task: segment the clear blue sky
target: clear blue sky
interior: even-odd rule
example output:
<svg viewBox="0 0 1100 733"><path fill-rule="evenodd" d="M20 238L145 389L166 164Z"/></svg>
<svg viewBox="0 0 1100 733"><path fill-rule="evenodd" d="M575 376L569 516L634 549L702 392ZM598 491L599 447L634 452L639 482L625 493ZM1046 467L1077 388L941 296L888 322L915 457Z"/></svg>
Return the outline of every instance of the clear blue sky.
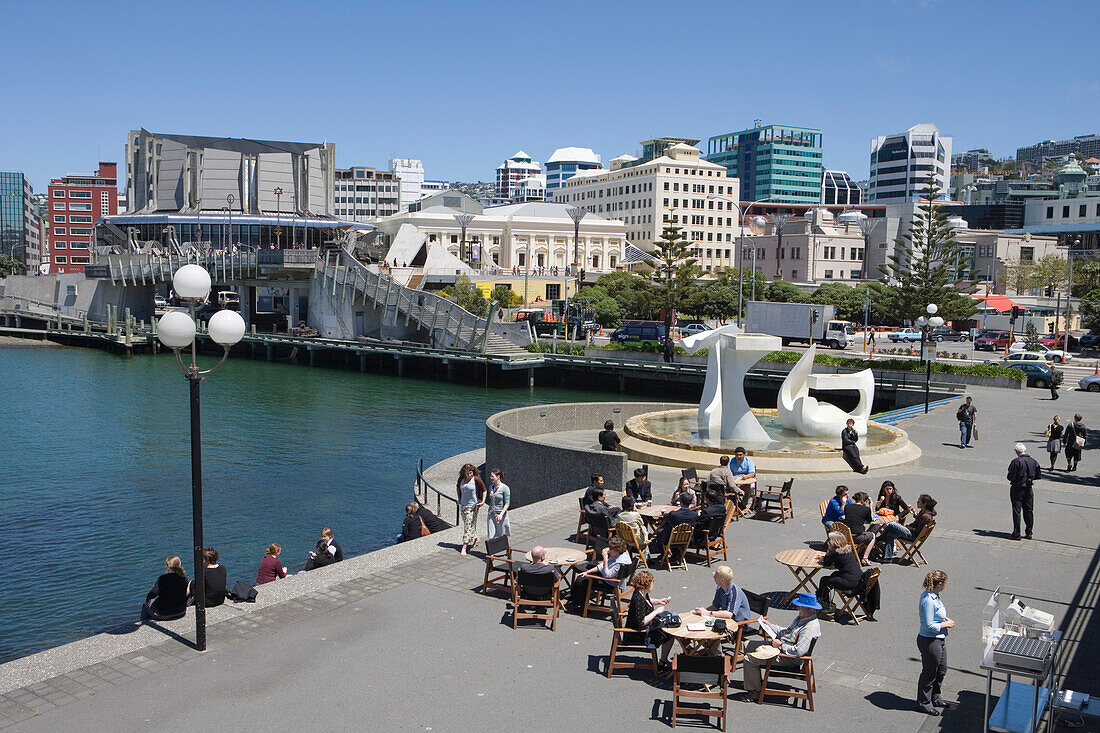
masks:
<svg viewBox="0 0 1100 733"><path fill-rule="evenodd" d="M139 127L161 132L336 143L338 164L386 167L390 156L420 157L430 179L490 180L498 163L521 147L541 162L558 146L592 147L607 161L655 135L706 137L749 127L754 120L822 128L826 165L866 177L871 136L899 132L918 122L933 122L954 138L955 151L986 146L996 157L1013 156L1018 145L1100 131L1100 82L1095 3L972 2L921 0L849 2L513 2L238 2L0 2L0 52L4 61L0 170L24 170L40 192L52 176L92 171L97 158L122 162L126 132Z"/></svg>

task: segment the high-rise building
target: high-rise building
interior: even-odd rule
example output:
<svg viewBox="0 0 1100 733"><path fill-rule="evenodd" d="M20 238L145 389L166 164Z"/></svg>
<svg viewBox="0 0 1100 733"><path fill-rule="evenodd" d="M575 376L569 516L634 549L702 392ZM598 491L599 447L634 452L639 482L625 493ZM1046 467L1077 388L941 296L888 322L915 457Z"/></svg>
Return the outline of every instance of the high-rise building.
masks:
<svg viewBox="0 0 1100 733"><path fill-rule="evenodd" d="M1041 169L1046 159L1063 156L1080 154L1086 157L1100 157L1100 134L1091 134L1058 141L1052 140L1040 142L1034 145L1018 148L1016 155L1017 165L1030 170L1037 170Z"/></svg>
<svg viewBox="0 0 1100 733"><path fill-rule="evenodd" d="M640 142L641 147L640 157L632 158L628 165L641 165L664 155L669 148L676 145L686 145L692 147L697 146L700 140L696 139L677 137L660 137Z"/></svg>
<svg viewBox="0 0 1100 733"><path fill-rule="evenodd" d="M496 168L496 198L500 200L514 201L518 192L520 182L533 176L541 175L542 171L539 163L534 161L526 152L520 150Z"/></svg>
<svg viewBox="0 0 1100 733"><path fill-rule="evenodd" d="M990 164L994 162L993 156L989 153L988 149L975 149L967 151L952 154L951 159L951 166L953 173L965 171L974 172L981 172Z"/></svg>
<svg viewBox="0 0 1100 733"><path fill-rule="evenodd" d="M25 264L27 274L38 274L41 258L40 222L34 212L33 187L29 180L20 172L0 172L0 252Z"/></svg>
<svg viewBox="0 0 1100 733"><path fill-rule="evenodd" d="M364 222L372 219L397 213L401 210L400 182L393 171L379 171L373 168L363 166L335 170L334 194L335 216L351 221Z"/></svg>
<svg viewBox="0 0 1100 733"><path fill-rule="evenodd" d="M822 163L822 135L821 130L781 125L763 125L758 119L753 128L708 138L707 160L725 166L729 177L739 178L743 198L747 201L767 200L777 202L814 204L821 202Z"/></svg>
<svg viewBox="0 0 1100 733"><path fill-rule="evenodd" d="M390 170L399 181L400 193L400 210L407 211L410 204L423 196L424 168L421 160L408 158L391 158L389 162Z"/></svg>
<svg viewBox="0 0 1100 733"><path fill-rule="evenodd" d="M91 261L91 253L95 240L95 223L103 217L118 214L117 189L117 164L113 162L100 162L96 173L84 175L70 175L51 180L48 188L50 225L48 247L51 254L50 273L81 273Z"/></svg>
<svg viewBox="0 0 1100 733"><path fill-rule="evenodd" d="M600 156L588 148L572 147L557 148L546 162L546 192L547 198L552 200L554 191L561 187L564 181L581 171L602 169Z"/></svg>
<svg viewBox="0 0 1100 733"><path fill-rule="evenodd" d="M693 246L693 253L705 271L716 271L733 266L739 220L735 203L739 200L738 180L727 177L725 167L701 159L699 149L681 142L664 148L664 154L645 163L636 163L632 156L621 156L610 161L611 169L582 171L567 180L554 194L555 202L581 208L609 219L619 219L625 224L627 243L649 252L667 224L678 225Z"/></svg>
<svg viewBox="0 0 1100 733"><path fill-rule="evenodd" d="M870 174L868 201L874 203L897 203L918 201L922 197L929 177L933 177L942 192L948 191L950 184L950 163L952 152L952 138L941 134L935 124L923 123L914 126L902 133L874 138L871 143Z"/></svg>

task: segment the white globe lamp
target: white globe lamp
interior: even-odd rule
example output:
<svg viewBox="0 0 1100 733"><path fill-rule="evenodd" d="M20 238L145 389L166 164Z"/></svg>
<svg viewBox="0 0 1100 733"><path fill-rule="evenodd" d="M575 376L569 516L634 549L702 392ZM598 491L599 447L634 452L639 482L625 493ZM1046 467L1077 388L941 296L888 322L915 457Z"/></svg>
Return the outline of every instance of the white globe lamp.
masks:
<svg viewBox="0 0 1100 733"><path fill-rule="evenodd" d="M171 310L159 319L157 329L157 335L162 344L171 349L180 349L188 346L193 342L196 332L196 326L191 317L184 310Z"/></svg>
<svg viewBox="0 0 1100 733"><path fill-rule="evenodd" d="M199 265L189 264L178 269L173 277L173 288L179 297L191 300L204 300L208 295L211 288L211 279L209 273Z"/></svg>
<svg viewBox="0 0 1100 733"><path fill-rule="evenodd" d="M217 312L208 320L208 331L211 338L220 345L228 349L237 343L243 338L245 331L245 323L240 314L235 311L226 309Z"/></svg>
<svg viewBox="0 0 1100 733"><path fill-rule="evenodd" d="M945 322L943 318L936 316L934 316L929 319L929 325L935 328L941 327Z"/></svg>
<svg viewBox="0 0 1100 733"><path fill-rule="evenodd" d="M926 308L927 313L930 315L936 314L938 310L938 306L935 304L929 304Z"/></svg>

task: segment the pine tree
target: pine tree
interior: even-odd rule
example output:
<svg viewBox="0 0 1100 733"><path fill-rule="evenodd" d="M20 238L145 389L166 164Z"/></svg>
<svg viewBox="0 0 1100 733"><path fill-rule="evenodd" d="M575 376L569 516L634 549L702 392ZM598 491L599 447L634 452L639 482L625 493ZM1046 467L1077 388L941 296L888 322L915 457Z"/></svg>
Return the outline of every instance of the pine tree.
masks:
<svg viewBox="0 0 1100 733"><path fill-rule="evenodd" d="M673 312L681 307L690 297L695 287L694 282L698 274L697 262L691 255L692 244L686 237L681 227L671 224L664 227L660 238L655 242L653 278L658 302L664 310L665 334L665 361L673 362L674 346L671 336Z"/></svg>
<svg viewBox="0 0 1100 733"><path fill-rule="evenodd" d="M968 318L978 309L973 299L956 291L954 283L968 279L971 262L966 257L937 199L941 191L934 178L930 177L909 229L905 234L895 239L895 252L880 269L888 288L879 289L876 309L902 321L912 321L924 314L927 305L933 303L939 305L939 315L948 321Z"/></svg>

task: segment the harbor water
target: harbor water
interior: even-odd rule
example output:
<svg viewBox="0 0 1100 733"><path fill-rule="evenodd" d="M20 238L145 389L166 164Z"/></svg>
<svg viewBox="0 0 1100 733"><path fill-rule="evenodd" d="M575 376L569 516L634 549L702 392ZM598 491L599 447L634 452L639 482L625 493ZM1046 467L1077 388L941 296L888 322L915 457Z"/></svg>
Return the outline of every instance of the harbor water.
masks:
<svg viewBox="0 0 1100 733"><path fill-rule="evenodd" d="M0 373L4 378L0 444L0 662L68 642L136 618L142 601L170 555L178 555L193 578L188 386L171 355L125 357L89 349L15 344L0 342ZM217 548L230 580L252 580L268 543L281 543L283 564L301 570L323 527L329 526L348 555L362 553L393 543L412 492L417 458L428 464L484 445L484 420L495 411L542 402L614 399L618 396L554 389L490 389L353 372L233 359L202 383L205 545Z"/></svg>

